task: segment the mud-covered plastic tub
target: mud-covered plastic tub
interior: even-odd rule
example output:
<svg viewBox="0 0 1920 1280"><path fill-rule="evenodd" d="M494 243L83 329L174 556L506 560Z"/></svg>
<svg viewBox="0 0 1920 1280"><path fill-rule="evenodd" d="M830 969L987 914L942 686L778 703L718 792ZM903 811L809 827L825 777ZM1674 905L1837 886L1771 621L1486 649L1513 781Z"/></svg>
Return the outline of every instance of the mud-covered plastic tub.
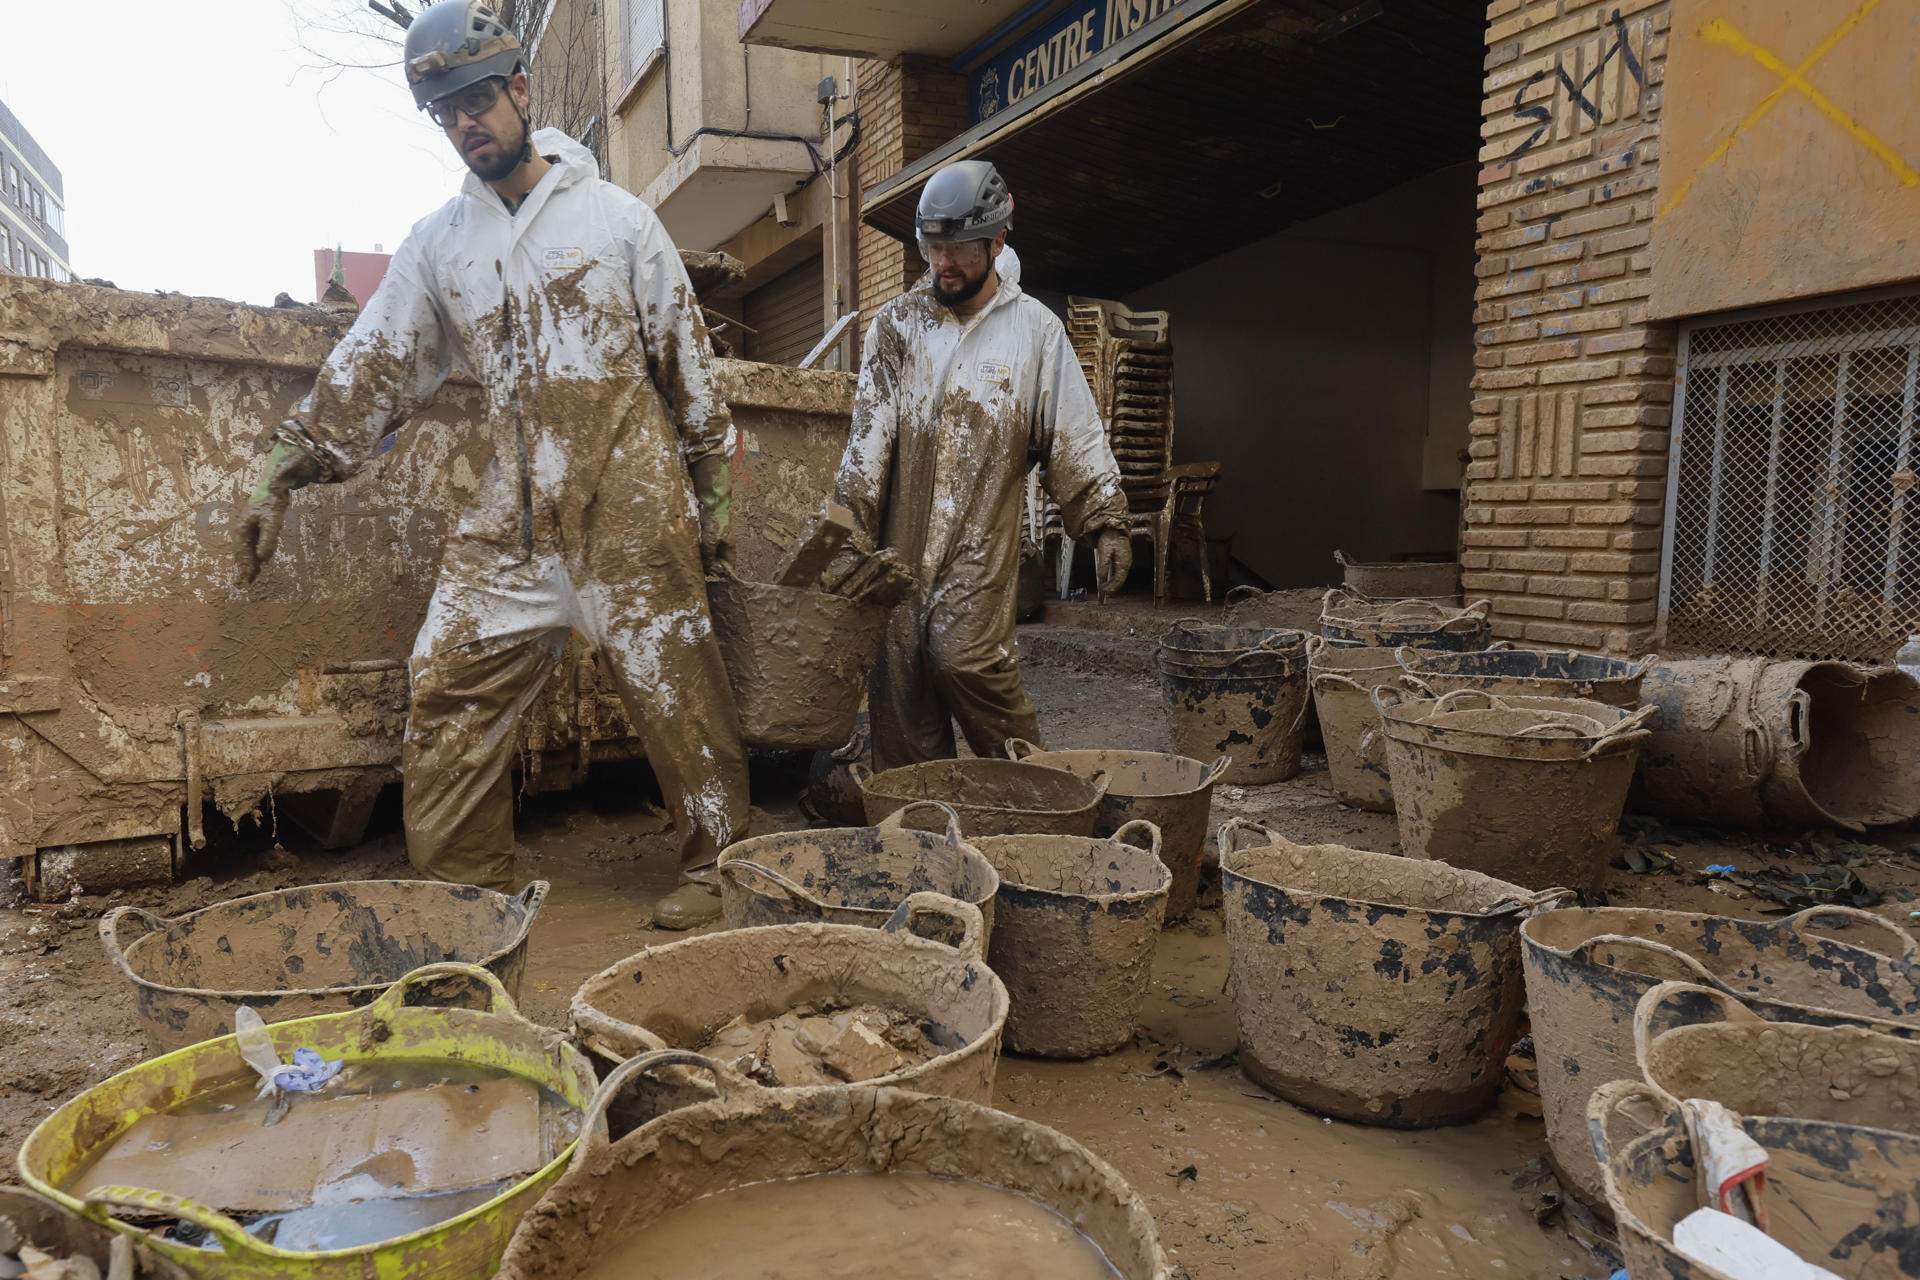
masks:
<svg viewBox="0 0 1920 1280"><path fill-rule="evenodd" d="M1642 706L1642 683L1654 657L1631 660L1570 650L1548 651L1517 649L1503 643L1477 652L1449 652L1401 647L1394 651L1398 665L1437 696L1467 688L1490 694L1585 699L1631 711Z"/></svg>
<svg viewBox="0 0 1920 1280"><path fill-rule="evenodd" d="M1289 779L1299 772L1306 723L1312 704L1307 678L1308 650L1304 632L1268 632L1283 639L1268 647L1240 652L1237 658L1212 667L1181 662L1163 645L1154 654L1172 746L1176 753L1200 760L1226 754L1231 762L1220 779L1234 785L1262 785Z"/></svg>
<svg viewBox="0 0 1920 1280"><path fill-rule="evenodd" d="M1850 908L1814 908L1780 920L1757 921L1641 908L1562 909L1531 918L1520 929L1529 1009L1549 1148L1563 1184L1593 1208L1605 1208L1599 1173L1587 1139L1586 1108L1593 1089L1605 1081L1639 1079L1634 1043L1636 1009L1641 997L1664 980L1688 981L1726 991L1768 1021L1863 1026L1901 1037L1920 1035L1920 989L1914 966L1920 950L1906 932L1877 916ZM1818 931L1826 919L1850 924L1845 941Z"/></svg>
<svg viewBox="0 0 1920 1280"><path fill-rule="evenodd" d="M1397 681L1404 673L1392 649L1335 645L1318 638L1309 647L1309 678L1334 793L1342 802L1367 811L1391 813L1395 807L1383 742L1373 740L1371 754L1361 751L1362 739L1379 724L1379 715L1370 698L1374 688Z"/></svg>
<svg viewBox="0 0 1920 1280"><path fill-rule="evenodd" d="M1920 815L1920 680L1896 667L1864 667L1850 663L1719 657L1659 662L1646 673L1643 689L1646 701L1661 708L1631 799L1634 811L1731 826L1840 827L1852 830L1907 823Z"/></svg>
<svg viewBox="0 0 1920 1280"><path fill-rule="evenodd" d="M1828 1026L1764 1020L1738 999L1716 988L1678 981L1660 983L1639 1000L1635 1016L1635 1052L1641 1078L1675 1108L1681 1099L1706 1098L1744 1115L1773 1115L1920 1133L1920 1040L1900 1038L1866 1026Z"/></svg>
<svg viewBox="0 0 1920 1280"><path fill-rule="evenodd" d="M1157 654L1161 667L1189 675L1217 674L1250 677L1275 674L1285 669L1307 638L1303 632L1286 629L1213 623L1199 618L1185 618L1176 622L1164 635Z"/></svg>
<svg viewBox="0 0 1920 1280"><path fill-rule="evenodd" d="M935 800L906 803L872 826L772 833L738 842L723 851L716 867L721 880L723 916L729 928L815 922L880 927L914 893L937 893L971 905L981 912L990 937L999 877L982 853L962 836L959 818L951 807ZM909 815L922 810L932 810L945 822L937 832L908 825Z"/></svg>
<svg viewBox="0 0 1920 1280"><path fill-rule="evenodd" d="M1018 738L1006 743L1008 757L1066 770L1090 781L1104 774L1109 784L1098 808L1094 837L1110 836L1135 819L1151 822L1161 833L1160 855L1172 877L1167 899L1166 922L1182 919L1193 908L1209 829L1213 788L1232 763L1230 755L1219 755L1211 763L1175 754L1124 749L1044 750Z"/></svg>
<svg viewBox="0 0 1920 1280"><path fill-rule="evenodd" d="M1107 839L1038 835L982 837L978 845L1002 877L988 962L1007 984L1012 1003L1006 1034L1007 1048L1026 1055L1078 1059L1109 1052L1131 1042L1148 986L1172 875L1161 858L1161 834L1149 821L1133 820Z"/></svg>
<svg viewBox="0 0 1920 1280"><path fill-rule="evenodd" d="M1418 599L1457 608L1461 599L1460 567L1457 561L1413 561L1367 562L1350 559L1342 550L1336 550L1333 556L1343 572L1343 585L1350 593L1378 600Z"/></svg>
<svg viewBox="0 0 1920 1280"><path fill-rule="evenodd" d="M596 1134L540 1204L521 1222L495 1280L568 1280L646 1246L647 1232L661 1217L707 1196L759 1183L825 1174L898 1173L977 1183L1023 1195L1064 1218L1101 1249L1121 1280L1172 1280L1149 1210L1115 1170L1069 1137L1025 1119L965 1100L864 1084L825 1088L766 1089L720 1073L712 1061L680 1050L637 1057L617 1070L600 1090L598 1109L640 1075L670 1066L713 1072L721 1097L664 1114L611 1144ZM938 1259L897 1258L899 1275L940 1274ZM742 1228L781 1233L779 1222L757 1221Z"/></svg>
<svg viewBox="0 0 1920 1280"><path fill-rule="evenodd" d="M1595 888L1618 842L1618 826L1652 707L1631 712L1587 700L1497 696L1472 690L1457 691L1435 699L1418 697L1393 686L1379 686L1369 695L1379 712L1402 849L1408 857L1435 859L1531 887Z"/></svg>
<svg viewBox="0 0 1920 1280"><path fill-rule="evenodd" d="M935 802L951 807L967 836L1040 833L1091 836L1110 780L1100 774L1087 780L1065 770L1033 763L992 758L968 758L925 762L875 773L858 763L851 766L869 822L876 822L905 808Z"/></svg>
<svg viewBox="0 0 1920 1280"><path fill-rule="evenodd" d="M1529 913L1566 896L1559 892L1539 893L1471 871L1333 845L1299 846L1253 823L1235 819L1219 832L1224 921L1241 1066L1251 1078L1283 1098L1317 1112L1371 1125L1417 1128L1465 1122L1491 1106L1503 1082L1505 1058L1519 1033L1524 1004L1518 927Z"/></svg>
<svg viewBox="0 0 1920 1280"><path fill-rule="evenodd" d="M92 1262L101 1276L110 1276L112 1246L117 1236L113 1230L69 1210L40 1195L18 1187L0 1185L0 1254L18 1257L22 1245L31 1246L58 1258L85 1258ZM143 1243L133 1243L135 1272L139 1280L188 1280L189 1273L176 1264L156 1254Z"/></svg>
<svg viewBox="0 0 1920 1280"><path fill-rule="evenodd" d="M138 1121L154 1113L172 1111L207 1093L257 1079L231 1034L148 1060L93 1086L59 1107L31 1133L18 1152L17 1171L32 1190L134 1238L191 1274L209 1280L361 1280L400 1275L410 1280L471 1280L491 1273L518 1220L569 1163L578 1141L568 1143L546 1166L480 1206L406 1235L357 1247L321 1252L288 1251L256 1239L228 1215L163 1191L126 1187L90 1187L82 1198L60 1188ZM403 976L365 1008L268 1025L264 1030L283 1063L300 1047L349 1064L398 1061L478 1065L520 1076L586 1113L594 1097L596 1077L587 1059L561 1035L522 1018L499 979L477 966L435 963ZM492 998L485 1010L414 1004L441 983L457 979L481 984ZM203 1250L135 1224L171 1218L205 1231L220 1248Z"/></svg>
<svg viewBox="0 0 1920 1280"><path fill-rule="evenodd" d="M744 743L761 748L831 750L848 741L891 609L811 590L754 582L725 574L707 580L712 619L739 716Z"/></svg>
<svg viewBox="0 0 1920 1280"><path fill-rule="evenodd" d="M473 963L491 970L511 994L518 993L530 930L549 886L536 880L515 896L467 885L418 881L380 880L303 886L232 899L170 919L130 905L112 909L99 920L100 937L109 957L134 987L138 1014L150 1052L163 1052L227 1034L243 1003L271 1023L366 1006L400 977L424 965L443 962ZM434 996L445 1003L471 991L470 984L454 980Z"/></svg>
<svg viewBox="0 0 1920 1280"><path fill-rule="evenodd" d="M799 924L725 930L643 950L585 980L571 1000L571 1019L576 1039L606 1072L637 1054L671 1048L698 1049L734 1017L770 1017L805 1003L842 1007L869 1003L915 1015L946 1051L929 1061L866 1082L990 1103L1009 997L1005 984L984 962L981 914L972 906L937 894L914 894L881 929L832 924ZM941 921L959 927L953 946L911 932Z"/></svg>
<svg viewBox="0 0 1920 1280"><path fill-rule="evenodd" d="M1920 1136L1868 1127L1778 1116L1745 1116L1740 1120L1748 1135L1768 1152L1764 1197L1769 1210L1768 1235L1801 1259L1847 1280L1920 1280L1920 1194ZM1697 1186L1700 1160L1685 1121L1658 1092L1637 1081L1611 1081L1594 1092L1587 1118L1588 1134L1630 1276L1652 1280L1728 1280L1727 1273L1684 1256L1672 1244L1676 1226L1702 1205Z"/></svg>
<svg viewBox="0 0 1920 1280"><path fill-rule="evenodd" d="M1321 634L1329 640L1371 647L1410 647L1461 652L1485 649L1491 640L1490 601L1482 600L1459 609L1418 599L1375 600L1336 588L1329 590L1322 604Z"/></svg>

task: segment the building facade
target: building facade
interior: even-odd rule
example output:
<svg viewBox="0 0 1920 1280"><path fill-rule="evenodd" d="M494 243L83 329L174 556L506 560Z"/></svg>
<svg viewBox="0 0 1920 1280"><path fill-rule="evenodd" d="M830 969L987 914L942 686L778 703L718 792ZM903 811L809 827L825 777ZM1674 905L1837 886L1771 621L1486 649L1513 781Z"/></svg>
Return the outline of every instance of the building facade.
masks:
<svg viewBox="0 0 1920 1280"><path fill-rule="evenodd" d="M1919 31L1907 6L1839 0L1501 0L1359 5L1283 0L981 0L964 19L863 0L742 0L738 22L748 43L860 58L858 305L869 312L918 278L909 213L920 182L941 162L978 156L998 163L1017 196L1014 236L1030 289L1057 305L1076 293L1170 313L1179 396L1176 458L1227 464L1207 517L1251 572L1280 587L1329 581L1334 548L1378 559L1458 549L1467 594L1492 600L1496 635L1523 643L1635 652L1652 647L1883 660L1920 627L1920 539L1905 532L1916 483L1920 323L1920 122L1905 105Z"/></svg>
<svg viewBox="0 0 1920 1280"><path fill-rule="evenodd" d="M65 226L65 200L62 173L4 102L0 102L0 271L65 281L73 278Z"/></svg>
<svg viewBox="0 0 1920 1280"><path fill-rule="evenodd" d="M854 306L852 257L834 246L852 244L852 142L859 128L846 60L805 52L748 46L739 41L735 0L536 0L515 10L531 55L537 122L563 127L595 150L609 179L638 194L658 213L679 248L723 251L742 261L746 274L735 287L703 295L711 313L724 318L715 335L733 353L772 363L796 363L815 347L840 315ZM843 367L849 356L845 343L819 361L820 367Z"/></svg>

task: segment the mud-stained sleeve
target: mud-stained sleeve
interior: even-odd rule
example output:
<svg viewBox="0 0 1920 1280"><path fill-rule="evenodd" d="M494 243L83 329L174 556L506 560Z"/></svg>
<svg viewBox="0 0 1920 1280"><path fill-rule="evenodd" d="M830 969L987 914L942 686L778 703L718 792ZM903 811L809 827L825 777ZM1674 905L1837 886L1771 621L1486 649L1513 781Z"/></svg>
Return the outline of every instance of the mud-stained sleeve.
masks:
<svg viewBox="0 0 1920 1280"><path fill-rule="evenodd" d="M878 545L883 529L888 484L898 433L903 340L899 331L883 312L867 329L847 445L836 478L836 499L853 513L857 531L869 545Z"/></svg>
<svg viewBox="0 0 1920 1280"><path fill-rule="evenodd" d="M327 465L330 480L342 480L354 474L372 454L381 439L431 400L452 371L455 346L439 306L435 278L417 235L409 235L396 252L379 287L321 367L313 389L274 435L307 451Z"/></svg>
<svg viewBox="0 0 1920 1280"><path fill-rule="evenodd" d="M731 455L734 425L731 412L715 381L715 357L702 312L682 259L656 214L637 201L634 206L633 288L651 376L666 403L689 466L709 456Z"/></svg>
<svg viewBox="0 0 1920 1280"><path fill-rule="evenodd" d="M1049 326L1041 344L1039 400L1032 417L1035 444L1044 462L1044 486L1060 508L1067 533L1076 540L1088 539L1104 529L1127 527L1127 505L1119 483L1119 471L1091 390L1068 342L1064 329L1056 322Z"/></svg>

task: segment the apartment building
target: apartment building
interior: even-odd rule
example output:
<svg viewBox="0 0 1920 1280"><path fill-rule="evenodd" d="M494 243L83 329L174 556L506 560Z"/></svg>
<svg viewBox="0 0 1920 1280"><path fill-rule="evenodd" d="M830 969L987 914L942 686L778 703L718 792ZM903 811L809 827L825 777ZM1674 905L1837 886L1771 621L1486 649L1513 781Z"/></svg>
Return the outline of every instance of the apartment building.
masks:
<svg viewBox="0 0 1920 1280"><path fill-rule="evenodd" d="M73 278L65 227L64 185L60 170L5 103L0 101L0 270L13 274L67 281Z"/></svg>

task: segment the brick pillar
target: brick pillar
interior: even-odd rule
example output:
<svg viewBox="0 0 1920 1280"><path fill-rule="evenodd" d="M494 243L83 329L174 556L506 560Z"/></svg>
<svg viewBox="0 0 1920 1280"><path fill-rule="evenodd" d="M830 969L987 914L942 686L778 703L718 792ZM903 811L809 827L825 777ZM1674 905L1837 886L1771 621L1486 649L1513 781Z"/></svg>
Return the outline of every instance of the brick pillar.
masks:
<svg viewBox="0 0 1920 1280"><path fill-rule="evenodd" d="M869 192L910 163L952 139L967 127L967 81L934 61L910 56L888 63L867 60L856 65L862 136L856 155L861 190ZM857 262L858 304L866 318L917 281L926 268L913 246L863 224L859 230Z"/></svg>
<svg viewBox="0 0 1920 1280"><path fill-rule="evenodd" d="M1469 596L1493 599L1495 636L1536 644L1638 652L1652 646L1673 387L1674 326L1648 321L1649 255L1658 171L1661 88L1671 0L1492 0L1489 17L1480 178L1476 344L1471 457L1466 473L1463 583Z"/></svg>

